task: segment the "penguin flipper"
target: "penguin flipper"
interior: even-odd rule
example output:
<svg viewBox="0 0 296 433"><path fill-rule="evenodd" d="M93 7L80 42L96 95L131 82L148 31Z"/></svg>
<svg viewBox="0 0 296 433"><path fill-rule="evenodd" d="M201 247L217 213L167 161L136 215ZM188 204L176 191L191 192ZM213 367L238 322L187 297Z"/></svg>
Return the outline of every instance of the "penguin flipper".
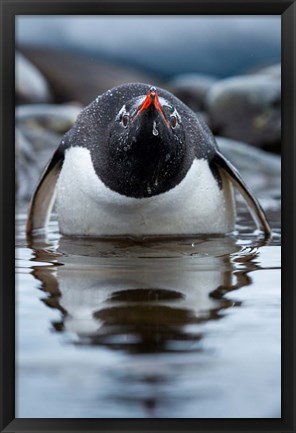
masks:
<svg viewBox="0 0 296 433"><path fill-rule="evenodd" d="M245 200L247 204L251 214L258 228L264 232L266 236L271 236L271 229L263 209L258 201L246 184L235 167L219 152L217 150L213 158L212 162L217 168L222 170L226 175L232 183L239 191Z"/></svg>
<svg viewBox="0 0 296 433"><path fill-rule="evenodd" d="M64 158L64 152L58 148L51 159L46 166L31 200L29 208L26 229L27 234L31 234L34 230L46 228L54 202L56 185L59 174L61 170Z"/></svg>

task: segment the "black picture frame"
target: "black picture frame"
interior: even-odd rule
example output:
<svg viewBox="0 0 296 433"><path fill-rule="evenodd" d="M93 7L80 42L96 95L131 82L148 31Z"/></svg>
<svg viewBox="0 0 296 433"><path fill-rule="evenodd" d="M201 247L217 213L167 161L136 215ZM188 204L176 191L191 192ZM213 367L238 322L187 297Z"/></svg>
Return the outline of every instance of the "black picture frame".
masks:
<svg viewBox="0 0 296 433"><path fill-rule="evenodd" d="M52 1L30 0L0 0L1 8L1 139L0 171L1 175L1 211L0 215L1 233L0 245L1 267L0 271L1 285L0 313L1 317L0 424L0 432L135 432L183 432L187 431L210 432L228 431L233 432L294 432L296 424L294 411L295 405L295 317L292 312L295 302L295 222L295 169L296 142L295 125L296 111L295 107L296 95L295 79L296 75L295 54L296 2L286 0L206 0L128 1L98 0L86 1L76 0ZM283 174L282 179L283 199L282 222L283 229L282 316L282 417L273 419L126 419L15 419L15 356L14 333L15 323L14 270L14 239L15 235L14 214L14 70L14 61L15 15L59 15L111 14L124 15L186 15L200 14L215 15L220 14L231 15L281 15L282 31L282 156Z"/></svg>

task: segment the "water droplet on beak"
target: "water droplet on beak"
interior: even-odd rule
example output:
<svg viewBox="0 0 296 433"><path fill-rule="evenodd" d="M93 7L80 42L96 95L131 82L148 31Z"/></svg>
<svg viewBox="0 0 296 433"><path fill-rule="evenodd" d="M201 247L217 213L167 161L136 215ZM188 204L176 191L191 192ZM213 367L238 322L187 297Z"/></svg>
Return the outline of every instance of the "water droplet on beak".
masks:
<svg viewBox="0 0 296 433"><path fill-rule="evenodd" d="M153 121L153 128L152 132L154 136L157 136L158 135L158 131L156 127L156 123L157 122Z"/></svg>

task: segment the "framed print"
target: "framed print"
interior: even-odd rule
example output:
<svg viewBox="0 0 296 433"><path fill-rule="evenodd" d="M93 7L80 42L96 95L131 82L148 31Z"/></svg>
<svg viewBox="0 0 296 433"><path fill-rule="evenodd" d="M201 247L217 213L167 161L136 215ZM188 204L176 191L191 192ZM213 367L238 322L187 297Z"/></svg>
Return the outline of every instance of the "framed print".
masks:
<svg viewBox="0 0 296 433"><path fill-rule="evenodd" d="M124 432L230 431L239 432L295 431L294 303L295 195L294 179L295 155L295 1L163 1L137 2L119 1L21 1L1 0L1 303L1 432Z"/></svg>

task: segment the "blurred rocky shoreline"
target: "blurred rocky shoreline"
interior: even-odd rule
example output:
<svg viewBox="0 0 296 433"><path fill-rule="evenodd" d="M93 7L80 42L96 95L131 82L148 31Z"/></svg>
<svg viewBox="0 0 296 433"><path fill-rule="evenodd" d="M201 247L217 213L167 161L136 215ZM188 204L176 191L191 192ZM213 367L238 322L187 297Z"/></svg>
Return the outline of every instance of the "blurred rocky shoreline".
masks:
<svg viewBox="0 0 296 433"><path fill-rule="evenodd" d="M162 77L128 66L109 61L95 59L82 53L76 53L49 47L22 46L16 53L16 188L18 205L24 206L28 203L35 186L46 163L59 143L63 135L73 124L80 111L100 94L109 89L125 82L146 82L169 90L196 112L200 112L216 136L219 147L244 175L246 179L257 192L274 182L279 195L280 187L281 116L281 66L277 64L255 70L249 73L223 78L199 73L179 74L166 80Z"/></svg>

